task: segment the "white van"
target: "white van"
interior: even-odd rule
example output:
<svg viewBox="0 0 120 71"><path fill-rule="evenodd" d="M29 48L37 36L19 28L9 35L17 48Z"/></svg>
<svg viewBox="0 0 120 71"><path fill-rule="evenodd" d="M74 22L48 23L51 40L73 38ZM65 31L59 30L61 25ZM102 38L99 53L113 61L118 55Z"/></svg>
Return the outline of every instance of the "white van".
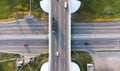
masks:
<svg viewBox="0 0 120 71"><path fill-rule="evenodd" d="M56 56L59 56L58 50L56 53Z"/></svg>
<svg viewBox="0 0 120 71"><path fill-rule="evenodd" d="M68 5L66 1L65 0L64 5L65 9L67 9Z"/></svg>

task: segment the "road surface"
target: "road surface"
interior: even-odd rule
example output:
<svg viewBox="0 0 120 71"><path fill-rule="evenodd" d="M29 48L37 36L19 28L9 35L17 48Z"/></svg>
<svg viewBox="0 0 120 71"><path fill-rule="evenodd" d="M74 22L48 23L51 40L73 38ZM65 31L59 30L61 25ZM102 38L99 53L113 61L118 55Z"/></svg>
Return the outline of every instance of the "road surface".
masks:
<svg viewBox="0 0 120 71"><path fill-rule="evenodd" d="M0 26L0 52L11 53L16 53L21 55L27 58L35 57L36 56L40 54L41 53L49 52L48 51L48 38L47 34L48 34L47 28L47 24L40 22L34 19L19 19L21 20L11 21L13 22L2 23L1 21ZM25 47L24 44L28 44L29 45Z"/></svg>
<svg viewBox="0 0 120 71"><path fill-rule="evenodd" d="M79 49L104 49L102 50L106 49L108 50L111 49L119 49L120 47L120 34L119 36L120 30L119 32L120 28L120 22L110 22L112 23L108 22L110 23L95 23L97 24L93 23L95 24L89 23L82 23L72 24L72 41L71 46L72 44L72 49L76 50Z"/></svg>
<svg viewBox="0 0 120 71"><path fill-rule="evenodd" d="M55 21L56 22L55 31L53 34L54 42L53 41L54 45L53 43L54 46L52 52L55 52L53 53L54 57L53 55L54 62L53 67L54 67L52 71L70 71L70 67L68 66L70 66L69 61L70 61L69 57L70 59L69 53L70 53L69 49L70 50L68 42L69 42L69 37L68 39L69 35L69 32L70 34L69 29L69 16L68 9L65 9L64 4L65 2L69 3L68 2L67 0L53 0L52 3L52 7L54 7L52 11L52 15L55 19L53 22ZM56 54L58 51L58 57Z"/></svg>

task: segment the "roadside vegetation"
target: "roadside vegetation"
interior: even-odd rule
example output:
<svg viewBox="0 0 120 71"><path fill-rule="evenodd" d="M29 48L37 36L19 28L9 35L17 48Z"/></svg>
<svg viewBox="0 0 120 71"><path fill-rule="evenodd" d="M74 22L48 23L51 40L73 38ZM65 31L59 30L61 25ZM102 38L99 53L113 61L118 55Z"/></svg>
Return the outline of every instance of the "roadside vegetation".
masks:
<svg viewBox="0 0 120 71"><path fill-rule="evenodd" d="M77 12L73 14L72 15L72 21L77 22L100 22L115 21L120 21L120 0L114 0L116 1L112 0L80 0L81 2L81 6Z"/></svg>
<svg viewBox="0 0 120 71"><path fill-rule="evenodd" d="M19 58L21 56L17 54L12 54L4 53L0 53L0 61L4 60L8 60L8 61L4 62L0 62L0 71L15 71L16 67L15 62L15 60L10 60L10 62L8 59L17 58Z"/></svg>
<svg viewBox="0 0 120 71"><path fill-rule="evenodd" d="M30 62L28 67L28 63L26 66L25 64L22 70L25 71L31 71L30 68L31 66L32 71L40 71L40 69L43 63L48 62L48 53L44 54L42 54L36 57L35 58L34 62ZM29 68L29 66L30 66L30 67Z"/></svg>
<svg viewBox="0 0 120 71"><path fill-rule="evenodd" d="M8 59L11 59L11 58L20 58L20 55L17 54L0 53L0 61L2 61L2 60L8 60L8 61L5 61L5 62L0 62L0 71L19 71L19 69L21 69L22 71L31 71L30 69L32 69L32 71L39 71L42 65L44 63L48 61L48 53L42 54L36 57L35 57L34 61L29 63L29 66L28 66L28 64L24 65L22 69L21 68L18 68L16 67L16 60L10 60L10 61ZM31 66L29 67L29 66ZM31 68L30 68L31 67Z"/></svg>
<svg viewBox="0 0 120 71"><path fill-rule="evenodd" d="M77 12L73 14L72 15L72 21L75 22L101 22L120 21L120 0L114 0L116 1L112 0L80 0L81 2L81 6ZM26 15L28 15L29 11L29 0L1 0L0 3L0 22L7 21L9 21L22 18ZM43 21L48 21L48 14L43 12L42 9L41 9L39 4L40 0L32 0L32 15L36 18Z"/></svg>
<svg viewBox="0 0 120 71"><path fill-rule="evenodd" d="M82 51L72 51L71 54L72 61L78 64L81 70L82 71L87 71L87 64L92 63L93 64L92 58L91 57L88 52Z"/></svg>
<svg viewBox="0 0 120 71"><path fill-rule="evenodd" d="M0 3L0 22L9 21L17 19L20 19L24 17L24 16L29 14L29 0L1 0ZM32 0L32 15L36 18L43 21L47 21L47 14L42 11L42 9L41 9L39 4L40 0Z"/></svg>

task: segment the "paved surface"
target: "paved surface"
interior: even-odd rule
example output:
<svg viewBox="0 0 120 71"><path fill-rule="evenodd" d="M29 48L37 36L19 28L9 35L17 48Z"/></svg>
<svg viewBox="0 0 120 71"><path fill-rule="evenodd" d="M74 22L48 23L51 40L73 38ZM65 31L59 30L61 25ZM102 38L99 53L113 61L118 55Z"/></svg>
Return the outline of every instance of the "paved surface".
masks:
<svg viewBox="0 0 120 71"><path fill-rule="evenodd" d="M72 48L73 50L82 49L88 49L101 50L110 50L114 49L112 50L116 49L120 49L120 38L96 38L98 39L95 38L93 39L80 39L72 40L72 44L71 42Z"/></svg>
<svg viewBox="0 0 120 71"><path fill-rule="evenodd" d="M68 10L64 8L64 2L66 1L67 3L67 0L57 0L56 0L52 2L52 4L53 6L51 7L54 7L52 11L52 14L55 19L56 23L55 30L56 30L54 34L53 35L55 41L54 42L54 51L53 49L54 53L53 55L54 60L53 64L54 68L54 71L70 71L69 64L70 66L69 61L70 61L69 58L70 57L69 54L69 49L70 49L68 45L69 40L68 35L69 37L68 33L69 35L69 29L68 24L69 24L68 20L69 22L68 17L69 17L68 13ZM59 55L57 57L56 54L57 50Z"/></svg>
<svg viewBox="0 0 120 71"><path fill-rule="evenodd" d="M120 22L111 22L113 23L107 22L109 23L95 23L97 24L93 23L80 23L72 24L72 49L77 49L75 50L80 49L96 49L100 50L99 49L103 50L116 49L120 49L120 30L119 32L120 28Z"/></svg>
<svg viewBox="0 0 120 71"><path fill-rule="evenodd" d="M113 34L120 33L119 29L120 30L119 26L120 28L120 22L113 22L111 23L95 23L97 24L93 23L78 23L74 24L76 23L72 24L72 34Z"/></svg>
<svg viewBox="0 0 120 71"><path fill-rule="evenodd" d="M25 57L27 61L28 60L30 59L28 58L34 57L40 54L41 53L49 52L48 51L48 38L47 34L48 34L47 28L47 24L43 22L38 21L35 19L20 19L22 20L17 20L12 22L4 23L0 23L0 52L13 53L17 53ZM28 44L29 45L25 47L24 44Z"/></svg>
<svg viewBox="0 0 120 71"><path fill-rule="evenodd" d="M98 23L94 24L90 23L86 23L72 24L72 41L71 46L72 44L72 50L87 50L92 53L92 56L94 61L95 67L95 71L119 71L120 69L120 52L96 52L93 50L120 50L120 22L113 22L111 23Z"/></svg>
<svg viewBox="0 0 120 71"><path fill-rule="evenodd" d="M58 15L58 2L59 1L55 0L52 2L52 6L51 6L53 10L52 11L52 20L51 18L52 22L52 25L51 24L52 28L54 28L55 32L52 32L52 38L51 36L52 43L51 46L52 44L51 51L51 71L58 71L59 66L58 63L58 58L56 54L58 51L58 34L57 36L58 28L58 24L57 26L58 22L57 23ZM54 24L54 27L52 26ZM54 20L53 18L54 16Z"/></svg>
<svg viewBox="0 0 120 71"><path fill-rule="evenodd" d="M22 20L17 20L12 22L6 23L0 23L0 36L7 35L24 35L22 36L29 35L36 35L43 34L47 35L48 34L47 25L46 23L38 21L35 19L20 19Z"/></svg>
<svg viewBox="0 0 120 71"><path fill-rule="evenodd" d="M119 71L120 69L120 52L96 52L93 56L95 67L95 71Z"/></svg>

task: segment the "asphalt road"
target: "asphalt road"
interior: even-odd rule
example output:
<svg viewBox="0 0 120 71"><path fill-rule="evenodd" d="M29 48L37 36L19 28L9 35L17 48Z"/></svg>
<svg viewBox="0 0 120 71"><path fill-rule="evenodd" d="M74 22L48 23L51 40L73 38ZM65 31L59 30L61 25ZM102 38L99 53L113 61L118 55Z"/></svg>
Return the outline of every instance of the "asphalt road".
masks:
<svg viewBox="0 0 120 71"><path fill-rule="evenodd" d="M69 50L70 48L68 46L68 41L69 43L68 38L69 40L68 35L69 37L68 32L69 34L68 30L69 32L68 22L69 24L68 20L69 14L68 16L68 11L69 10L65 9L64 4L64 2L68 0L54 0L52 3L53 10L52 11L52 15L55 19L54 21L56 22L55 31L53 34L54 42L54 47L52 52L55 52L53 53L54 57L53 55L54 60L53 67L54 67L54 71L70 71L69 64L69 60L70 62L69 57ZM58 57L56 54L58 51Z"/></svg>
<svg viewBox="0 0 120 71"><path fill-rule="evenodd" d="M59 67L58 71L70 71L70 67L68 66L70 66L69 62L70 64L69 60L70 62L69 56L70 58L69 54L70 56L69 51L70 53L69 49L70 51L69 44L68 43L70 38L68 38L69 36L69 21L68 18L69 20L68 7L66 10L64 6L66 5L64 5L66 1L68 4L68 0L59 0L59 6L58 4L59 9L58 7L59 11L58 9L59 13L58 26L58 50L59 54L58 59L59 63Z"/></svg>
<svg viewBox="0 0 120 71"><path fill-rule="evenodd" d="M80 23L72 24L72 37L73 37L71 42L72 48L73 50L86 49L97 49L97 50L101 49L105 50L104 49L110 50L108 49L120 49L120 35L119 37L120 30L119 32L120 28L120 22L110 22L112 23L108 22L110 23L95 23L97 24L93 23Z"/></svg>
<svg viewBox="0 0 120 71"><path fill-rule="evenodd" d="M0 26L0 52L11 53L16 53L21 55L28 59L32 57L34 57L40 54L41 53L49 52L48 51L48 40L47 33L48 35L47 25L46 23L38 21L35 19L22 19L18 20L10 22L2 23L1 21ZM29 45L25 47L24 44L28 44Z"/></svg>
<svg viewBox="0 0 120 71"><path fill-rule="evenodd" d="M76 23L72 24L72 34L113 34L120 33L119 29L120 30L119 26L120 28L120 22L113 22L111 23L95 23L97 24L93 23L78 23L74 24Z"/></svg>
<svg viewBox="0 0 120 71"><path fill-rule="evenodd" d="M58 71L58 66L59 68L58 62L58 58L56 54L58 51L58 35L56 34L58 31L57 27L58 21L57 23L58 15L58 1L57 0L53 0L51 6L52 4L51 8L52 6L51 14L52 12L52 18L51 19L52 23L51 27L52 26L51 31L52 29L51 38L51 43L52 41L51 48L51 55L50 53L51 57L51 66L50 64L51 68L50 66L51 70L49 71ZM56 25L53 26L54 23ZM54 31L53 33L53 29L54 27ZM54 18L54 19L53 20L53 18ZM50 39L50 38L49 37L49 39ZM50 48L49 49L50 51Z"/></svg>
<svg viewBox="0 0 120 71"><path fill-rule="evenodd" d="M18 40L15 39L11 40L0 40L0 52L15 53L21 54L22 55L27 54L31 53L29 54L33 54L36 55L34 54L38 55L43 52L43 53L46 52L47 52L48 48L48 41L45 39L20 39ZM28 46L24 46L24 44L28 44Z"/></svg>
<svg viewBox="0 0 120 71"><path fill-rule="evenodd" d="M47 35L48 33L47 27L47 23L42 22L38 21L35 19L19 19L21 20L17 20L12 22L4 23L0 23L0 36L3 35Z"/></svg>

